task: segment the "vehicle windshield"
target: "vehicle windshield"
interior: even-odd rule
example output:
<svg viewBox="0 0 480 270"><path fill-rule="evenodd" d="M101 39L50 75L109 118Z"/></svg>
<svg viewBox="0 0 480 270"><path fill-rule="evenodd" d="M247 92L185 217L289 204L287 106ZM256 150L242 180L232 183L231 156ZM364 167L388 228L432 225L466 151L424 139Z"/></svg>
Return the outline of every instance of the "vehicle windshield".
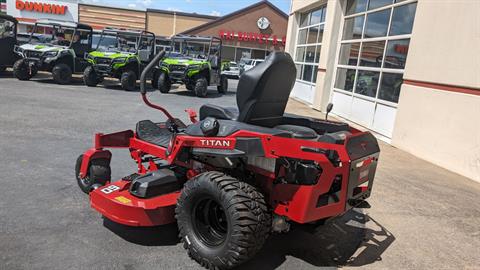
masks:
<svg viewBox="0 0 480 270"><path fill-rule="evenodd" d="M108 31L103 33L96 41L94 38L93 44L97 44L96 51L109 52L136 53L137 49L144 50L151 48L154 41L153 37L149 35L141 35L139 31L138 33L132 32L122 32Z"/></svg>
<svg viewBox="0 0 480 270"><path fill-rule="evenodd" d="M108 51L109 49L113 49L117 48L117 41L115 36L108 36L94 35L92 39L92 43L94 47L96 47L98 51Z"/></svg>
<svg viewBox="0 0 480 270"><path fill-rule="evenodd" d="M240 63L243 63L243 65L251 65L253 62L253 60L249 59L245 59L240 61L242 62Z"/></svg>
<svg viewBox="0 0 480 270"><path fill-rule="evenodd" d="M76 29L72 27L55 25L43 24L36 24L31 34L31 38L30 42L34 44L39 43L47 43L51 45L65 46L69 47L72 42L79 42L81 38L80 33L76 33ZM33 37L38 35L36 34L42 30L45 31L45 38L41 38L37 39Z"/></svg>
<svg viewBox="0 0 480 270"><path fill-rule="evenodd" d="M179 52L169 52L168 54L168 58L187 58L187 57Z"/></svg>

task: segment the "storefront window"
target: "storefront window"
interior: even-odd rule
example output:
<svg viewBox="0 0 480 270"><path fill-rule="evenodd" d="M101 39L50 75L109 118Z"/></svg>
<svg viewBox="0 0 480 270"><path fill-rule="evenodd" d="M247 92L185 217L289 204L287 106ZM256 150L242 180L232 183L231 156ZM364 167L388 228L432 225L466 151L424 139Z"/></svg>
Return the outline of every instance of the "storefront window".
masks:
<svg viewBox="0 0 480 270"><path fill-rule="evenodd" d="M235 59L235 48L233 47L224 46L223 45L221 55L222 53L222 59L232 61L236 60Z"/></svg>
<svg viewBox="0 0 480 270"><path fill-rule="evenodd" d="M235 60L237 63L240 62L241 59L251 59L251 49L245 48L236 48L236 53Z"/></svg>
<svg viewBox="0 0 480 270"><path fill-rule="evenodd" d="M345 13L343 31L338 51L338 59L335 79L334 90L356 97L368 98L369 100L395 107L399 97L412 29L416 8L416 2L409 0L405 1L393 0L346 0Z"/></svg>
<svg viewBox="0 0 480 270"><path fill-rule="evenodd" d="M297 70L297 80L303 81L311 83L315 83L317 77L318 65L320 57L325 22L326 10L326 6L322 6L306 13L300 15L300 25L297 36L295 59Z"/></svg>

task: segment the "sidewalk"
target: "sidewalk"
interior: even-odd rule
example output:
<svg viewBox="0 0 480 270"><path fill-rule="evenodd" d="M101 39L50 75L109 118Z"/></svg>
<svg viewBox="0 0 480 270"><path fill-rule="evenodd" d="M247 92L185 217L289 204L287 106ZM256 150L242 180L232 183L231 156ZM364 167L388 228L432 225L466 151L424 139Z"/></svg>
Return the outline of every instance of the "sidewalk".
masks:
<svg viewBox="0 0 480 270"><path fill-rule="evenodd" d="M303 242L293 244L286 253L309 263L298 267L294 259L281 264L280 269L299 268L310 268L309 264L317 266L361 266L372 269L480 269L480 184L425 161L380 141L381 153L372 195L369 201L373 208L351 212L340 219L316 232L313 238L293 233L289 240ZM323 118L323 114L312 109L295 100L290 100L287 108L287 112ZM309 255L295 254L296 246L305 251L309 250Z"/></svg>

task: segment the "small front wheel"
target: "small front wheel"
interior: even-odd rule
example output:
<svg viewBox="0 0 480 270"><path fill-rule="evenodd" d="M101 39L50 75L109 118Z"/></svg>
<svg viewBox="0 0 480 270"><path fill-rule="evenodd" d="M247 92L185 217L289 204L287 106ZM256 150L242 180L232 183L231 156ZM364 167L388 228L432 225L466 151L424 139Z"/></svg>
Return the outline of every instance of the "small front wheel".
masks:
<svg viewBox="0 0 480 270"><path fill-rule="evenodd" d="M137 77L134 71L127 71L122 73L120 81L121 81L121 86L123 90L128 91L133 91L135 90Z"/></svg>
<svg viewBox="0 0 480 270"><path fill-rule="evenodd" d="M77 159L75 169L75 171L77 182L80 188L84 193L88 194L92 191L93 185L98 184L102 186L112 179L111 178L110 160L102 158L100 159L93 159L88 166L88 174L84 178L80 177L80 170L82 163L83 159L83 155L80 155Z"/></svg>

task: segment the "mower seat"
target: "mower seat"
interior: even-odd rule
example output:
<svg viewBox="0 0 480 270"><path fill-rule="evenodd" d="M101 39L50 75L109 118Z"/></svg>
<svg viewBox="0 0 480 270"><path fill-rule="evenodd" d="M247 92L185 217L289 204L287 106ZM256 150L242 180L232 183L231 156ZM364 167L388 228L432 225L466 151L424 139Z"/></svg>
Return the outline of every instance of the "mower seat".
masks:
<svg viewBox="0 0 480 270"><path fill-rule="evenodd" d="M238 109L230 108L225 108L215 105L209 104L203 105L200 109L200 120L210 117L214 117L218 119L231 120L264 127L273 127L281 124L286 105L291 91L294 85L296 76L296 70L295 65L291 57L288 53L280 52L271 52L265 61L244 73L240 78L237 89L236 98Z"/></svg>

